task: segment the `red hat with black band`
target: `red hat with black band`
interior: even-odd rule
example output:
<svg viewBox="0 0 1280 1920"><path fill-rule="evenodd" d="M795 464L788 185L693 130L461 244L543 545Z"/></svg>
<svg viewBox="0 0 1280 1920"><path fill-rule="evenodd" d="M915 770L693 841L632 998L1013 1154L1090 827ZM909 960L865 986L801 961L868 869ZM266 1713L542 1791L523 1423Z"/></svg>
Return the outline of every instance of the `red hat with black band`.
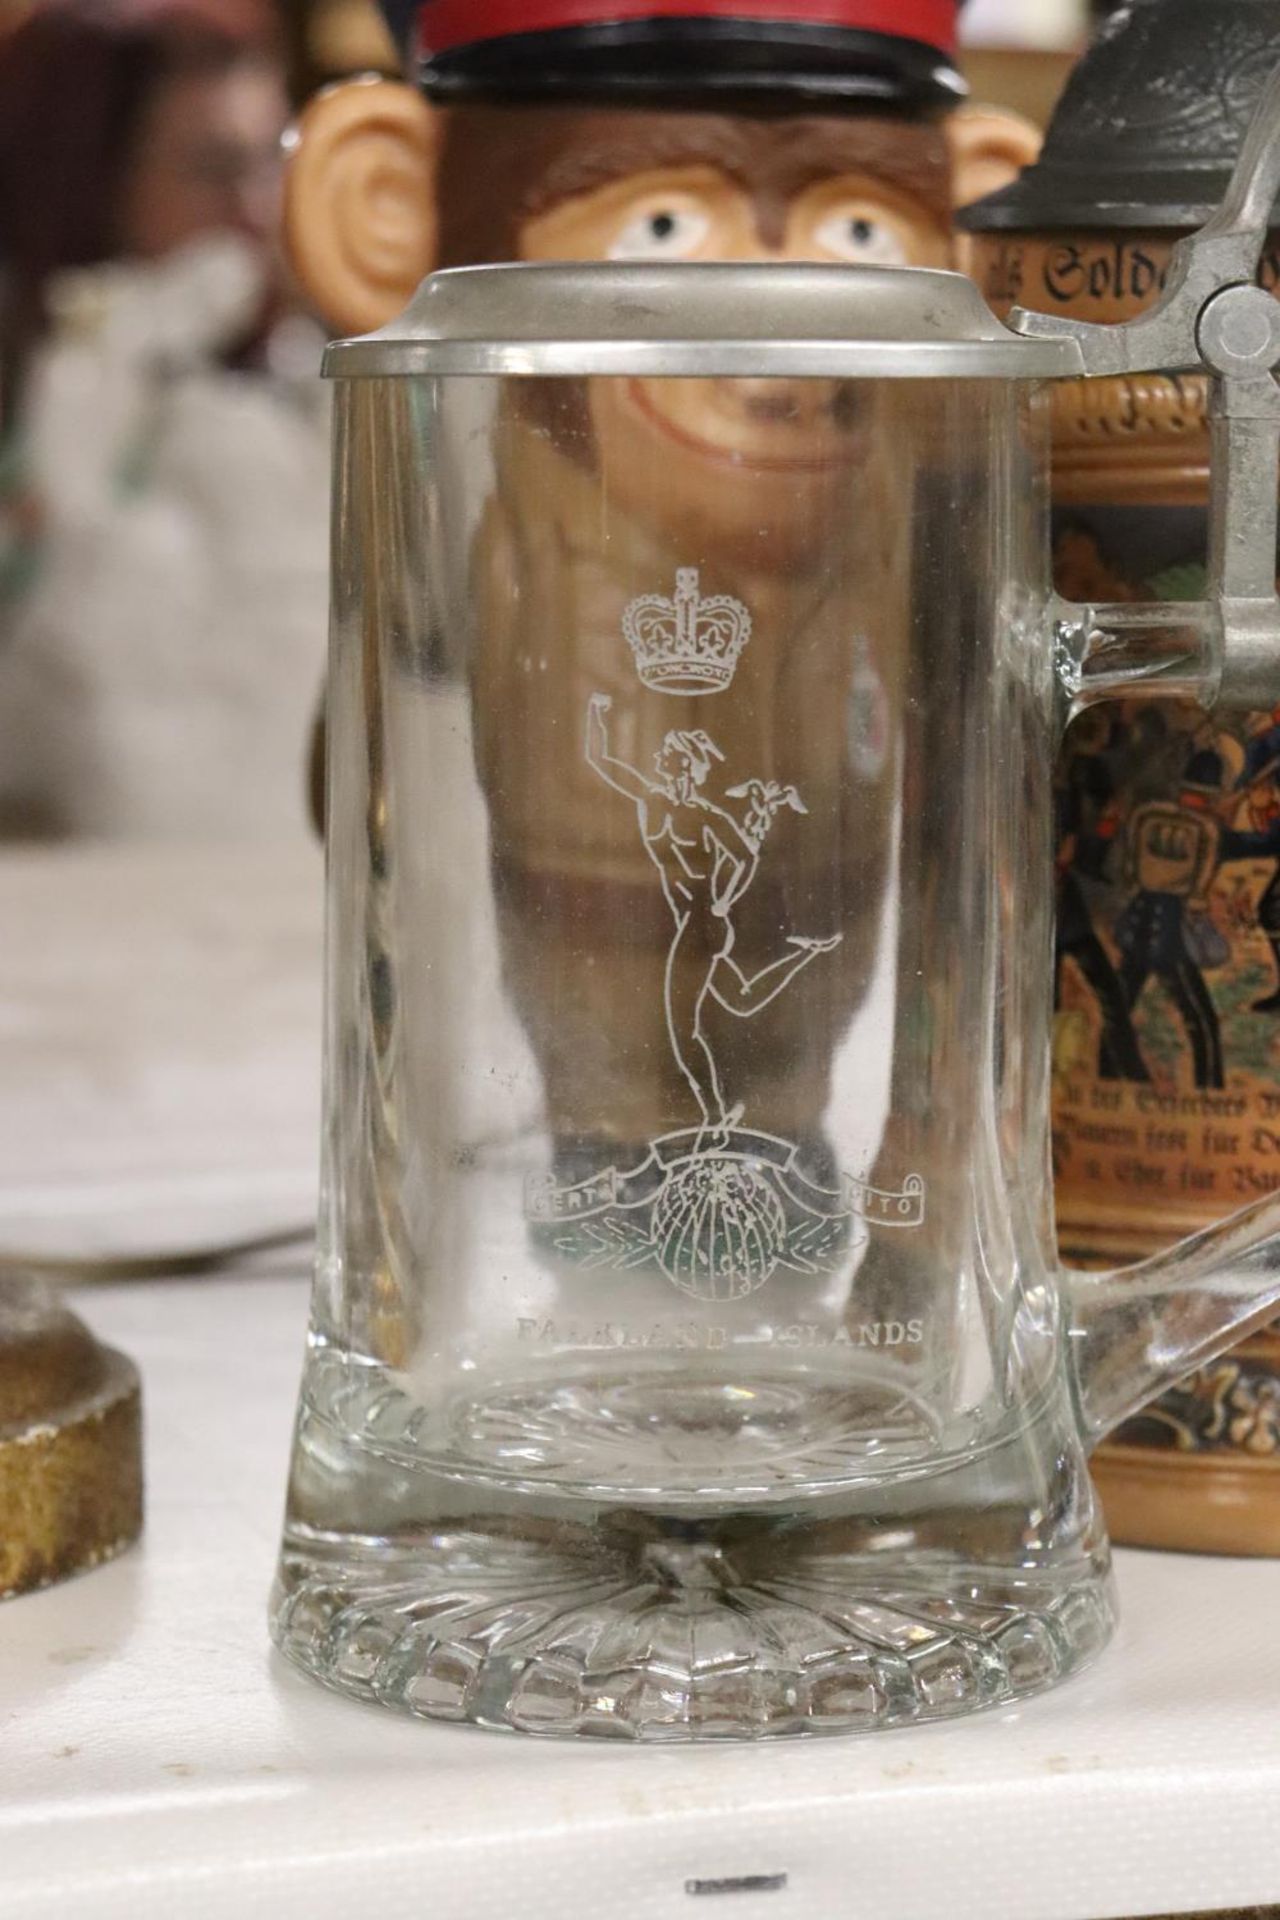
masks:
<svg viewBox="0 0 1280 1920"><path fill-rule="evenodd" d="M393 29L406 45L424 91L437 99L540 100L614 100L675 106L736 102L767 107L837 108L845 103L913 113L955 105L967 92L956 66L956 19L962 0L382 0Z"/></svg>

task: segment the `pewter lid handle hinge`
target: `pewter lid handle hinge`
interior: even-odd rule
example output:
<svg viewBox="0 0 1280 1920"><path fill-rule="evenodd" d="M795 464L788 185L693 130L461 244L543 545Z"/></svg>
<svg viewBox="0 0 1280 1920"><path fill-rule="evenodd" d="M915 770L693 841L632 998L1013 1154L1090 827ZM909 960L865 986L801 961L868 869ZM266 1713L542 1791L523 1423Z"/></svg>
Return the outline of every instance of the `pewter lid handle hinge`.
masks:
<svg viewBox="0 0 1280 1920"><path fill-rule="evenodd" d="M1083 372L1090 376L1206 369L1210 373L1211 483L1207 594L1221 633L1220 699L1224 704L1263 707L1280 700L1280 602L1276 594L1277 499L1280 488L1280 391L1273 371L1280 362L1280 302L1256 285L1257 272L1280 185L1280 66L1272 74L1255 109L1222 204L1201 229L1174 246L1162 296L1148 312L1127 323L1104 326L1015 309L1007 323L1024 336L1072 338L1080 348Z"/></svg>

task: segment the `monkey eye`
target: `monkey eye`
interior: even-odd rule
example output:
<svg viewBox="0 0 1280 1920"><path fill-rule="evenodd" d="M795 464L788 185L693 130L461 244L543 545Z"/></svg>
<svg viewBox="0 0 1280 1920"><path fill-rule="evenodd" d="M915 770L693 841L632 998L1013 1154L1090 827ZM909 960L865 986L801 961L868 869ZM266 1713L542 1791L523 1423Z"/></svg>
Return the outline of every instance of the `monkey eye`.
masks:
<svg viewBox="0 0 1280 1920"><path fill-rule="evenodd" d="M641 261L686 258L695 253L707 237L711 224L708 215L696 208L671 204L653 206L633 216L619 232L609 247L609 257L613 259Z"/></svg>
<svg viewBox="0 0 1280 1920"><path fill-rule="evenodd" d="M844 211L829 214L816 229L815 238L819 246L834 258L855 263L900 266L908 265L907 251L899 235L885 222L869 214Z"/></svg>

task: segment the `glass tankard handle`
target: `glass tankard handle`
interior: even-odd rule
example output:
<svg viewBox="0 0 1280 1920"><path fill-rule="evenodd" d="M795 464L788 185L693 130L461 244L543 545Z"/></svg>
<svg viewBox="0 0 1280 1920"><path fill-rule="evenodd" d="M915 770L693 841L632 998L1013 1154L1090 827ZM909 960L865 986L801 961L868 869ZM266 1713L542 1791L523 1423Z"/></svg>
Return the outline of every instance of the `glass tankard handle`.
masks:
<svg viewBox="0 0 1280 1920"><path fill-rule="evenodd" d="M1270 708L1280 699L1280 601L1276 594L1277 503L1280 496L1280 302L1256 285L1257 270L1280 184L1280 66L1262 92L1221 207L1200 230L1174 248L1164 292L1154 308L1132 322L1103 327L1015 309L1008 324L1023 335L1067 337L1079 343L1082 376L1120 376L1144 372L1207 371L1210 380L1211 484L1207 595L1204 601L1078 606L1054 597L1050 603L1060 724L1099 699L1138 695L1192 699L1204 707ZM1108 1273L1063 1271L1082 1428L1090 1446L1155 1395L1274 1315L1280 1290L1280 1199L1270 1195L1143 1264Z"/></svg>
<svg viewBox="0 0 1280 1920"><path fill-rule="evenodd" d="M1280 184L1280 73L1277 66L1258 102L1222 204L1206 224L1174 248L1163 295L1149 312L1129 323L1102 327L1015 309L1008 324L1022 334L1071 338L1079 343L1084 376L1207 370L1210 378L1211 484L1207 599L1203 602L1078 607L1058 600L1052 607L1057 671L1066 716L1099 699L1143 692L1194 699L1206 706L1271 707L1280 695L1280 602L1276 594L1277 501L1280 484L1280 392L1274 371L1280 361L1280 302L1256 285L1257 270Z"/></svg>

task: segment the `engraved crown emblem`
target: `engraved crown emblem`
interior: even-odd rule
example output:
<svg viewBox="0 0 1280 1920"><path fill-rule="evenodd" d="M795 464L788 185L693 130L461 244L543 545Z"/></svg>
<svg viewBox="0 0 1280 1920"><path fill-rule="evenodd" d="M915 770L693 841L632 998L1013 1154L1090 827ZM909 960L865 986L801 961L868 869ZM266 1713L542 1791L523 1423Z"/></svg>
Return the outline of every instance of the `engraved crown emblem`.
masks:
<svg viewBox="0 0 1280 1920"><path fill-rule="evenodd" d="M640 681L657 691L696 696L721 691L730 685L740 656L751 635L751 617L745 605L730 596L701 597L698 570L693 568L678 569L673 599L651 593L631 601L623 612L622 631L633 652Z"/></svg>

